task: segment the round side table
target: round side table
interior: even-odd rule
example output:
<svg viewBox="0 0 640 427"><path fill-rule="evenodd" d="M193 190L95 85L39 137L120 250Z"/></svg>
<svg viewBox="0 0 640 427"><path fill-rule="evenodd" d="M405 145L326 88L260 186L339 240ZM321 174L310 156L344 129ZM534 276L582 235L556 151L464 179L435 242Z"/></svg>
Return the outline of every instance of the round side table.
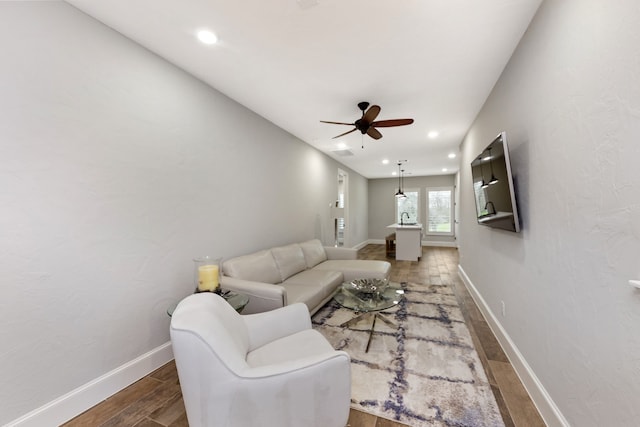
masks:
<svg viewBox="0 0 640 427"><path fill-rule="evenodd" d="M249 301L248 295L234 292L230 291L224 291L220 294L239 314L245 308ZM171 317L173 313L179 302L176 302L170 306L167 310L167 314Z"/></svg>

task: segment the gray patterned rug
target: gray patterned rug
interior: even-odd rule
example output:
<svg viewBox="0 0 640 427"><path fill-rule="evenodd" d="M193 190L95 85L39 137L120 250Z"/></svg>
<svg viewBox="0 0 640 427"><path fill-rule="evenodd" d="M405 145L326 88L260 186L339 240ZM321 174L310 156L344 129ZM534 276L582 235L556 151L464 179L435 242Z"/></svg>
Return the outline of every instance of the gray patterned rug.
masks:
<svg viewBox="0 0 640 427"><path fill-rule="evenodd" d="M352 408L415 427L430 426L504 426L500 413L454 294L447 285L424 285L402 283L406 297L396 306L383 312L390 314L384 317L398 326L392 326L378 317L368 352L365 352L373 316L368 315L346 327L339 326L354 317L355 313L331 301L313 316L313 327L322 333L336 349L344 350L350 355L352 363Z"/></svg>

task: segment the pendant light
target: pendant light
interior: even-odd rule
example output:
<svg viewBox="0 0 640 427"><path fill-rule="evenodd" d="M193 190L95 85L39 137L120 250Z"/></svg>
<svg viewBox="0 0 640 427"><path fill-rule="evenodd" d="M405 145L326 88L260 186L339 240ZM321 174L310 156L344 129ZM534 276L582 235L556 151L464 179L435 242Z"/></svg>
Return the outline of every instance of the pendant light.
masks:
<svg viewBox="0 0 640 427"><path fill-rule="evenodd" d="M490 185L484 181L484 176L482 164L482 157L481 155L478 159L480 163L481 169L482 180L481 184L481 188L484 189L488 187Z"/></svg>
<svg viewBox="0 0 640 427"><path fill-rule="evenodd" d="M402 190L402 174L403 170L401 170L401 167L402 161L398 161L398 179L399 181L397 194L396 192L395 197L399 199L402 198L406 198L406 196Z"/></svg>
<svg viewBox="0 0 640 427"><path fill-rule="evenodd" d="M489 185L492 185L498 182L499 180L495 177L492 166L492 161L491 148L489 148L489 158L491 170L491 178L489 182Z"/></svg>

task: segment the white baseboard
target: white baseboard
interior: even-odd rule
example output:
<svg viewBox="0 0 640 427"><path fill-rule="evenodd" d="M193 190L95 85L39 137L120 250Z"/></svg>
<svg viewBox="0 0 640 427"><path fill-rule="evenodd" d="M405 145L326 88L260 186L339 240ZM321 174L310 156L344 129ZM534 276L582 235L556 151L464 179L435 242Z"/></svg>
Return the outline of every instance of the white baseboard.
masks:
<svg viewBox="0 0 640 427"><path fill-rule="evenodd" d="M457 242L453 242L435 241L428 241L424 240L421 242L422 246L433 247L452 247L457 248Z"/></svg>
<svg viewBox="0 0 640 427"><path fill-rule="evenodd" d="M371 242L368 240L366 240L355 246L353 248L357 250L359 250L363 248L368 244ZM384 241L383 242L384 244Z"/></svg>
<svg viewBox="0 0 640 427"><path fill-rule="evenodd" d="M424 239L421 243L422 246L431 247L457 247L457 242L429 241L425 241ZM370 239L365 242L357 247L357 249L360 249L368 244L380 244L385 245L385 239Z"/></svg>
<svg viewBox="0 0 640 427"><path fill-rule="evenodd" d="M552 427L569 427L569 424L553 401L536 375L498 320L463 269L462 266L458 265L459 274L468 290L482 313L490 328L493 332L512 365L514 369L541 415L547 426Z"/></svg>
<svg viewBox="0 0 640 427"><path fill-rule="evenodd" d="M40 427L46 425L59 425L71 419L142 378L173 359L173 354L170 341L143 355L93 380L9 423L4 427Z"/></svg>
<svg viewBox="0 0 640 427"><path fill-rule="evenodd" d="M385 244L385 240L383 239L371 239L367 240L365 245L366 247L366 244L380 244L384 245Z"/></svg>

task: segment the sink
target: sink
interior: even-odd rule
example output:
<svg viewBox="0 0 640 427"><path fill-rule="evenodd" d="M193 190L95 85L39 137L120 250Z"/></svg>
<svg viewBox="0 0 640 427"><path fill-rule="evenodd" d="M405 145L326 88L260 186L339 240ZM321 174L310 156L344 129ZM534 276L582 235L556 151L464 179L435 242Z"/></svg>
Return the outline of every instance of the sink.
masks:
<svg viewBox="0 0 640 427"><path fill-rule="evenodd" d="M404 223L400 225L408 226L417 225L417 223L416 222L413 222L409 223Z"/></svg>

